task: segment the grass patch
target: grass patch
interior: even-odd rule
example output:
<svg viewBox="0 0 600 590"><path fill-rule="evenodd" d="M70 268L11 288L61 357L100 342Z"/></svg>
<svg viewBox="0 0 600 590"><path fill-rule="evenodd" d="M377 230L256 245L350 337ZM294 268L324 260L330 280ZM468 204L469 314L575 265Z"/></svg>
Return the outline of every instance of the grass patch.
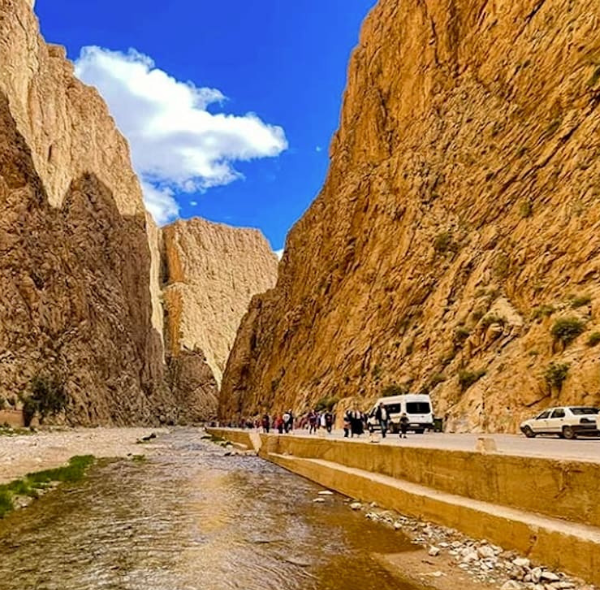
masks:
<svg viewBox="0 0 600 590"><path fill-rule="evenodd" d="M90 455L84 456L76 456L70 459L67 466L27 474L24 478L18 479L7 484L0 485L0 518L2 518L7 514L14 509L14 498L19 496L36 498L39 497L39 491L45 489L54 483L75 483L81 481L85 475L86 470L95 462L95 458Z"/></svg>
<svg viewBox="0 0 600 590"><path fill-rule="evenodd" d="M557 310L551 305L541 305L537 307L532 311L532 320L536 320L549 317Z"/></svg>
<svg viewBox="0 0 600 590"><path fill-rule="evenodd" d="M551 388L555 388L561 391L563 382L567 379L570 366L568 363L561 363L551 362L544 371L544 378L546 382Z"/></svg>
<svg viewBox="0 0 600 590"><path fill-rule="evenodd" d="M591 296L587 295L583 295L575 297L571 300L571 308L576 309L585 306L589 305L591 302Z"/></svg>
<svg viewBox="0 0 600 590"><path fill-rule="evenodd" d="M591 333L587 341L587 345L590 347L593 347L599 344L600 344L600 332L594 332L592 333Z"/></svg>
<svg viewBox="0 0 600 590"><path fill-rule="evenodd" d="M458 380L462 390L465 391L484 376L487 372L483 369L473 371L469 370L460 370L458 374Z"/></svg>
<svg viewBox="0 0 600 590"><path fill-rule="evenodd" d="M551 330L551 334L555 340L560 342L565 346L569 345L572 342L585 330L585 324L580 319L573 317L561 318L555 322Z"/></svg>

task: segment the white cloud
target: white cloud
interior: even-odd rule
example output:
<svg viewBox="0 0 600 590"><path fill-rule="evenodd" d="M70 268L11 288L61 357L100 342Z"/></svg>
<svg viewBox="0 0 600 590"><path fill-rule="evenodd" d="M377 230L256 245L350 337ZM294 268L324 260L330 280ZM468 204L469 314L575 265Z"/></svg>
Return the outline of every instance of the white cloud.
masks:
<svg viewBox="0 0 600 590"><path fill-rule="evenodd" d="M142 179L147 206L158 222L163 224L177 217L178 208L175 198L177 192L193 193L229 183L243 177L234 167L235 162L276 156L289 147L282 127L267 124L252 112L242 116L222 113L212 113L207 110L208 105L222 105L227 99L218 89L198 88L191 82L181 82L156 67L152 59L132 49L125 53L91 46L83 48L76 64L76 74L83 82L97 87L106 101L120 129L129 140L134 167Z"/></svg>
<svg viewBox="0 0 600 590"><path fill-rule="evenodd" d="M152 215L158 225L163 225L178 217L179 211L179 207L174 197L174 193L170 188L166 187L160 188L142 180L142 187L144 195L145 203L147 209Z"/></svg>
<svg viewBox="0 0 600 590"><path fill-rule="evenodd" d="M322 152L323 148L320 146L316 146L315 150L319 153Z"/></svg>

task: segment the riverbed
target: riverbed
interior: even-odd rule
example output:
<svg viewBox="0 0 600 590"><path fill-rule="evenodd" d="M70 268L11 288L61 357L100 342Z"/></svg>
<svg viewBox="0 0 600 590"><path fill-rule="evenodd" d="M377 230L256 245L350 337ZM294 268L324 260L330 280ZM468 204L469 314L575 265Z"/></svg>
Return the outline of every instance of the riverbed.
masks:
<svg viewBox="0 0 600 590"><path fill-rule="evenodd" d="M232 590L374 590L412 590L416 588L394 578L377 563L376 555L415 550L407 537L352 511L343 496L319 496L320 487L253 456L226 456L223 449L201 438L201 431L189 429L162 435L145 461L120 460L96 466L82 484L61 487L0 522L0 590ZM138 445L139 453L144 453L144 445Z"/></svg>

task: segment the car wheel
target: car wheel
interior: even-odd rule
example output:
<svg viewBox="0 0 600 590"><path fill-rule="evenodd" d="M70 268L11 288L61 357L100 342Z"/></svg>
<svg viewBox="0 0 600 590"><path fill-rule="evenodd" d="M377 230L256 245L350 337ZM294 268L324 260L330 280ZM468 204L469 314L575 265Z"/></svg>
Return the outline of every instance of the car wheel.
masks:
<svg viewBox="0 0 600 590"><path fill-rule="evenodd" d="M535 438L536 434L532 429L531 427L527 426L523 429L523 431L524 435L528 438Z"/></svg>
<svg viewBox="0 0 600 590"><path fill-rule="evenodd" d="M418 434L424 434L424 429L417 429L414 431Z"/></svg>
<svg viewBox="0 0 600 590"><path fill-rule="evenodd" d="M577 437L576 433L575 432L572 427L568 426L564 426L562 430L562 435L565 439L570 440L576 439Z"/></svg>

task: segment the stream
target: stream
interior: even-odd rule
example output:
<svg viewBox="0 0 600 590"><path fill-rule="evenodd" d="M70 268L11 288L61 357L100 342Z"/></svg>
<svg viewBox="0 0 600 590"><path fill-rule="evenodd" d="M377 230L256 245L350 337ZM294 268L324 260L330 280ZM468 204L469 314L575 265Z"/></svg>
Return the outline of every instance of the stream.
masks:
<svg viewBox="0 0 600 590"><path fill-rule="evenodd" d="M82 484L61 487L0 522L0 590L330 590L417 590L389 575L372 556L378 553L396 553L415 549L402 534L364 518L364 514L353 512L343 496L325 496L323 504L314 502L321 487L258 458L245 456L224 456L223 448L201 439L202 431L186 428L158 438L156 454L144 461L117 461L95 466Z"/></svg>

